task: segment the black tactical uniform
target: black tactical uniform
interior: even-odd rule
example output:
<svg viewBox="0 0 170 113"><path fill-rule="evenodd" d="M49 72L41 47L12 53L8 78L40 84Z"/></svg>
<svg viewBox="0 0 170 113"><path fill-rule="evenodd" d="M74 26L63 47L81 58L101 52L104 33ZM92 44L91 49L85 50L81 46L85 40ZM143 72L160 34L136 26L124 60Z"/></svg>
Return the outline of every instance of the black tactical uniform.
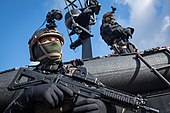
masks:
<svg viewBox="0 0 170 113"><path fill-rule="evenodd" d="M10 104L7 108L4 113L88 113L115 113L116 111L114 106L108 104L101 101L97 99L87 98L89 99L82 98L78 98L76 102L71 104L73 97L73 92L65 86L61 85L51 84L39 84L41 85L32 86L23 90L17 91L14 95ZM42 73L49 75L48 74L56 73L65 74L66 70L62 63L62 54L61 47L64 43L64 40L62 36L57 30L44 28L45 29L41 29L34 34L29 42L30 52L30 60L33 61L39 61L40 63L32 70ZM73 109L68 109L71 105Z"/></svg>
<svg viewBox="0 0 170 113"><path fill-rule="evenodd" d="M103 15L103 17L102 24L100 28L100 33L102 37L103 40L110 46L111 46L111 48L115 51L119 53L134 52L136 48L133 44L130 43L128 39L130 38L128 37L131 37L134 31L134 29L130 27L124 28L116 22L115 23L114 15L111 13L109 12ZM128 52L129 46L132 46L130 50Z"/></svg>

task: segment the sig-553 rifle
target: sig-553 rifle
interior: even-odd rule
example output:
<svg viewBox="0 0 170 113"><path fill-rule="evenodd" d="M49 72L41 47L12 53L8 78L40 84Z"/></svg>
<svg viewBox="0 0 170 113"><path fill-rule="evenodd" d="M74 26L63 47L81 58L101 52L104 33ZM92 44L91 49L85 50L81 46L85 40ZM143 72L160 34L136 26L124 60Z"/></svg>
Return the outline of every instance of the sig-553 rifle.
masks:
<svg viewBox="0 0 170 113"><path fill-rule="evenodd" d="M137 96L119 91L105 86L99 81L98 81L96 77L92 76L89 72L88 74L86 68L82 67L78 67L73 73L71 76L66 74L67 75L57 74L45 74L34 71L24 68L20 68L18 71L18 72L9 86L8 89L12 91L15 90L26 88L30 87L31 86L42 84L49 83L61 84L67 87L73 91L74 95L73 104L78 96L80 96L86 98L92 98L99 99L105 102L109 102L110 104L114 104L125 108L129 108L132 110L136 111L140 108L152 113L159 113L159 110L152 108L146 106L146 99L143 99L142 96L139 95ZM23 78L28 78L28 81L22 82ZM69 109L73 109L73 107Z"/></svg>

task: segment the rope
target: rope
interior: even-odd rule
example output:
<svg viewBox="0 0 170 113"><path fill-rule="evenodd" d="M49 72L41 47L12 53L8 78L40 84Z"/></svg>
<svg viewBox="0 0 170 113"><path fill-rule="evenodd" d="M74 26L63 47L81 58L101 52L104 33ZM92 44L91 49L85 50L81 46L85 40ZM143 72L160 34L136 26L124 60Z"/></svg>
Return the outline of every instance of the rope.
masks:
<svg viewBox="0 0 170 113"><path fill-rule="evenodd" d="M81 8L83 8L82 4L80 0L78 0Z"/></svg>

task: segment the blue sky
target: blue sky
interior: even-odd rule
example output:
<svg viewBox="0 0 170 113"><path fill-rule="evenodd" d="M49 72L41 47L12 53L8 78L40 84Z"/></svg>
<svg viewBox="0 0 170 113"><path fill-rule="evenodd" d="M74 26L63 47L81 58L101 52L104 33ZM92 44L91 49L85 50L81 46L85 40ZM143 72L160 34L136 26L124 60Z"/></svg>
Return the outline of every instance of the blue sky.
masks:
<svg viewBox="0 0 170 113"><path fill-rule="evenodd" d="M100 13L97 17L97 23L91 28L93 36L92 41L93 57L106 55L111 53L108 46L104 42L101 38L99 31L102 19L102 15L106 12L111 10L111 5L117 8L116 14L116 21L124 27L130 26L135 28L135 32L132 40L131 41L136 44L138 48L142 50L147 49L154 47L166 45L170 46L170 10L169 6L170 2L169 0L99 0L102 6ZM11 68L24 66L30 64L29 57L28 41L31 37L35 30L40 27L43 22L48 11L52 9L61 9L64 15L67 11L63 9L65 6L63 0L58 0L60 7L58 5L56 0L2 0L0 7L0 34L1 38L0 45L0 50L1 54L0 59L0 71L6 70ZM64 36L65 40L65 44L63 47L63 61L68 61L77 58L81 58L81 47L78 47L75 52L69 48L70 43L64 23L64 17L61 21L57 21L58 29ZM77 39L77 36L74 36L73 39Z"/></svg>

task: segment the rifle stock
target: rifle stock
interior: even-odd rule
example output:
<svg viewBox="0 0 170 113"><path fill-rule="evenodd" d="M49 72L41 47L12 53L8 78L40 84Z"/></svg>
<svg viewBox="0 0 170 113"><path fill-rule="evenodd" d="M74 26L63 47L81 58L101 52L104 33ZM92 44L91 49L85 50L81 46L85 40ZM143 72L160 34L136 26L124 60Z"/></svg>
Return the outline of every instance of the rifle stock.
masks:
<svg viewBox="0 0 170 113"><path fill-rule="evenodd" d="M136 111L140 108L152 113L159 113L159 110L152 108L146 106L146 99L143 99L142 96L138 95L137 96L113 89L105 86L93 76L92 75L91 77L89 72L88 74L86 68L82 67L78 67L73 73L72 76L59 74L45 74L34 71L24 68L20 68L18 71L18 72L9 86L8 89L9 90L11 91L26 88L35 85L43 84L47 83L51 83L60 84L67 86L68 88L72 90L75 95L75 99L77 95L85 98L92 98L99 99L105 102L109 102L109 103L117 105L121 107L128 108L132 110ZM23 79L24 77L25 79L25 80Z"/></svg>

